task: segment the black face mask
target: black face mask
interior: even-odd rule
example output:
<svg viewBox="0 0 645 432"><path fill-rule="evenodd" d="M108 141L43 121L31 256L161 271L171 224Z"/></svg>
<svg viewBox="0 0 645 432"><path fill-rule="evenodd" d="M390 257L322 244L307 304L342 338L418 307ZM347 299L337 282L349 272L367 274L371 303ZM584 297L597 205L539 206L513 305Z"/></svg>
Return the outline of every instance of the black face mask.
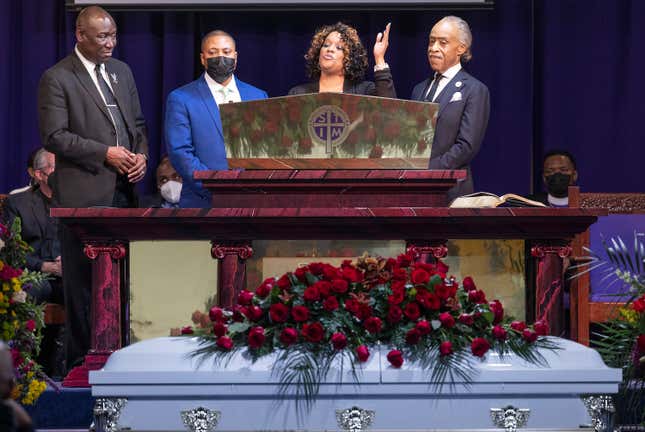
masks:
<svg viewBox="0 0 645 432"><path fill-rule="evenodd" d="M235 59L233 58L222 56L218 56L216 57L212 57L207 59L207 72L210 77L214 80L220 84L227 80L233 73L235 69Z"/></svg>
<svg viewBox="0 0 645 432"><path fill-rule="evenodd" d="M555 174L545 177L548 192L551 195L558 198L563 198L568 196L568 188L571 179L571 175L559 173L555 173Z"/></svg>

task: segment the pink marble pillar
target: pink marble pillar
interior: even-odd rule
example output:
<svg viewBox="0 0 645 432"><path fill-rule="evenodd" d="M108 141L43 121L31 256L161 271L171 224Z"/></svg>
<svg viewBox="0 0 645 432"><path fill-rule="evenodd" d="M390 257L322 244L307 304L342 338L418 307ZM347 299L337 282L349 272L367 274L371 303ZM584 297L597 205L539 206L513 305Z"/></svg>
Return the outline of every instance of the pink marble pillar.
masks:
<svg viewBox="0 0 645 432"><path fill-rule="evenodd" d="M64 380L63 385L67 387L89 387L88 374L90 370L98 370L103 366L112 352L122 347L121 334L121 273L120 269L122 260L126 255L126 248L124 244L114 242L105 244L101 243L87 243L84 248L85 255L92 260L92 278L91 333L90 350L85 357L84 364L71 370Z"/></svg>
<svg viewBox="0 0 645 432"><path fill-rule="evenodd" d="M250 243L242 242L212 242L211 254L213 258L218 259L219 263L218 274L218 303L220 307L232 308L236 303L239 292L244 288L246 280L246 265L245 260L249 258L253 255L253 250Z"/></svg>

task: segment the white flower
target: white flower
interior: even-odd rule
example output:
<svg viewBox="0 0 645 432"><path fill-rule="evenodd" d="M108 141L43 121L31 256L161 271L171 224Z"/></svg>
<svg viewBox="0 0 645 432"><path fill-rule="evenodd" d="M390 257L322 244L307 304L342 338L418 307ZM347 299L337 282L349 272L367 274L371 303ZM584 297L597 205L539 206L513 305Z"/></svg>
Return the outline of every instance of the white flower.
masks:
<svg viewBox="0 0 645 432"><path fill-rule="evenodd" d="M23 303L26 301L27 293L24 291L21 290L13 293L12 300L17 303Z"/></svg>

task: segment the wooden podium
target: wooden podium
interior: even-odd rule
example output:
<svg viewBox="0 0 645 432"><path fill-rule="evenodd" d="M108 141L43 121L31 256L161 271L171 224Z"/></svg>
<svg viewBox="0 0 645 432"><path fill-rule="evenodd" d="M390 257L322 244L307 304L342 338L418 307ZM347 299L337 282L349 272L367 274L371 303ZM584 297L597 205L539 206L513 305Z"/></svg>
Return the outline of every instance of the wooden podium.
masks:
<svg viewBox="0 0 645 432"><path fill-rule="evenodd" d="M290 154L258 157L243 152L254 152L247 136L235 131L240 124L234 122L224 126L227 139L235 140L236 158L229 159L230 171L196 171L195 176L212 194L212 209L129 209L55 208L50 211L86 244L86 254L94 260L92 285L92 340L85 366L66 381L68 385L87 386L87 370L100 368L111 352L122 346L121 292L127 292L128 278L120 270L128 267L128 242L136 240L211 240L211 256L219 261L218 293L221 306L232 307L245 282L245 260L253 255L253 240L406 240L408 251L420 259L429 256L440 258L447 254L446 239L525 239L531 241L538 268L536 297L545 300L537 304L536 317L550 318L558 313L562 301L561 293L553 297L554 281L562 271L562 258L570 254L570 240L594 223L600 213L587 209L516 208L467 209L447 208L446 191L466 176L464 171L433 171L421 169L428 159L415 159L417 149L359 142L343 148L343 143L331 143L331 153L325 153L330 140L318 140L319 151L313 151L305 158L292 158ZM292 112L289 101L297 101L300 107L307 106L312 133L324 135L317 126L323 125L331 137L340 123L333 110L322 117L315 117L318 107L306 105L318 101L328 105L334 102L349 103L353 113L342 121L343 127L363 122L377 107L402 123L413 120L422 133L431 133L432 121L418 121L419 113L432 117L435 104L342 95L308 95L308 99L278 98L278 108L255 102L222 105L222 115L230 118L250 119L248 135L258 127L266 128L276 115ZM303 127L282 128L281 148L298 151ZM390 149L395 156L377 158L372 149L377 145L382 146L382 157ZM367 157L338 158L338 152L353 152ZM406 135L405 143L421 144L421 139ZM366 124L366 137L374 124ZM386 116L384 122L391 125L391 118ZM258 117L248 117L251 109ZM319 153L325 157L312 157Z"/></svg>

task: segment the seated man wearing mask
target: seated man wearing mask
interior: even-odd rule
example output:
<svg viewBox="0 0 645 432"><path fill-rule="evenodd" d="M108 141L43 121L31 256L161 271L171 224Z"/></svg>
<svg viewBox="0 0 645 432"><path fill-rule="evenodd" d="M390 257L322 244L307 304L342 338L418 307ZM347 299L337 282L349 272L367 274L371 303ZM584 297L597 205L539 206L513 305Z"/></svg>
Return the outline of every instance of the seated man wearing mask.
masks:
<svg viewBox="0 0 645 432"><path fill-rule="evenodd" d="M34 155L33 170L34 186L28 190L15 194L9 195L5 205L4 219L9 227L17 216L21 219L22 230L21 236L34 250L27 255L26 268L32 271L40 271L49 275L50 279L33 286L27 291L37 303L52 301L58 303L62 303L63 297L62 283L61 250L56 220L49 216L49 209L51 205L52 191L48 183L48 179L55 169L55 155L42 148Z"/></svg>
<svg viewBox="0 0 645 432"><path fill-rule="evenodd" d="M576 168L576 163L573 155L566 151L562 150L552 150L545 155L543 159L543 173L542 178L548 193L538 193L531 197L531 199L542 202L547 205L553 207L568 207L568 187L576 184L578 176Z"/></svg>
<svg viewBox="0 0 645 432"><path fill-rule="evenodd" d="M183 179L183 184L179 207L210 208L210 194L192 177L195 170L226 170L228 167L222 127L218 106L224 103L254 100L267 98L266 92L241 81L233 75L237 62L236 44L232 36L222 30L216 30L206 34L202 40L200 58L206 73L196 80L171 92L167 98L164 128L165 140L169 157L172 164Z"/></svg>
<svg viewBox="0 0 645 432"><path fill-rule="evenodd" d="M164 156L161 160L156 170L156 175L157 193L151 196L144 197L141 201L141 207L178 208L181 194L183 181L181 176L179 175L170 162L168 156Z"/></svg>

